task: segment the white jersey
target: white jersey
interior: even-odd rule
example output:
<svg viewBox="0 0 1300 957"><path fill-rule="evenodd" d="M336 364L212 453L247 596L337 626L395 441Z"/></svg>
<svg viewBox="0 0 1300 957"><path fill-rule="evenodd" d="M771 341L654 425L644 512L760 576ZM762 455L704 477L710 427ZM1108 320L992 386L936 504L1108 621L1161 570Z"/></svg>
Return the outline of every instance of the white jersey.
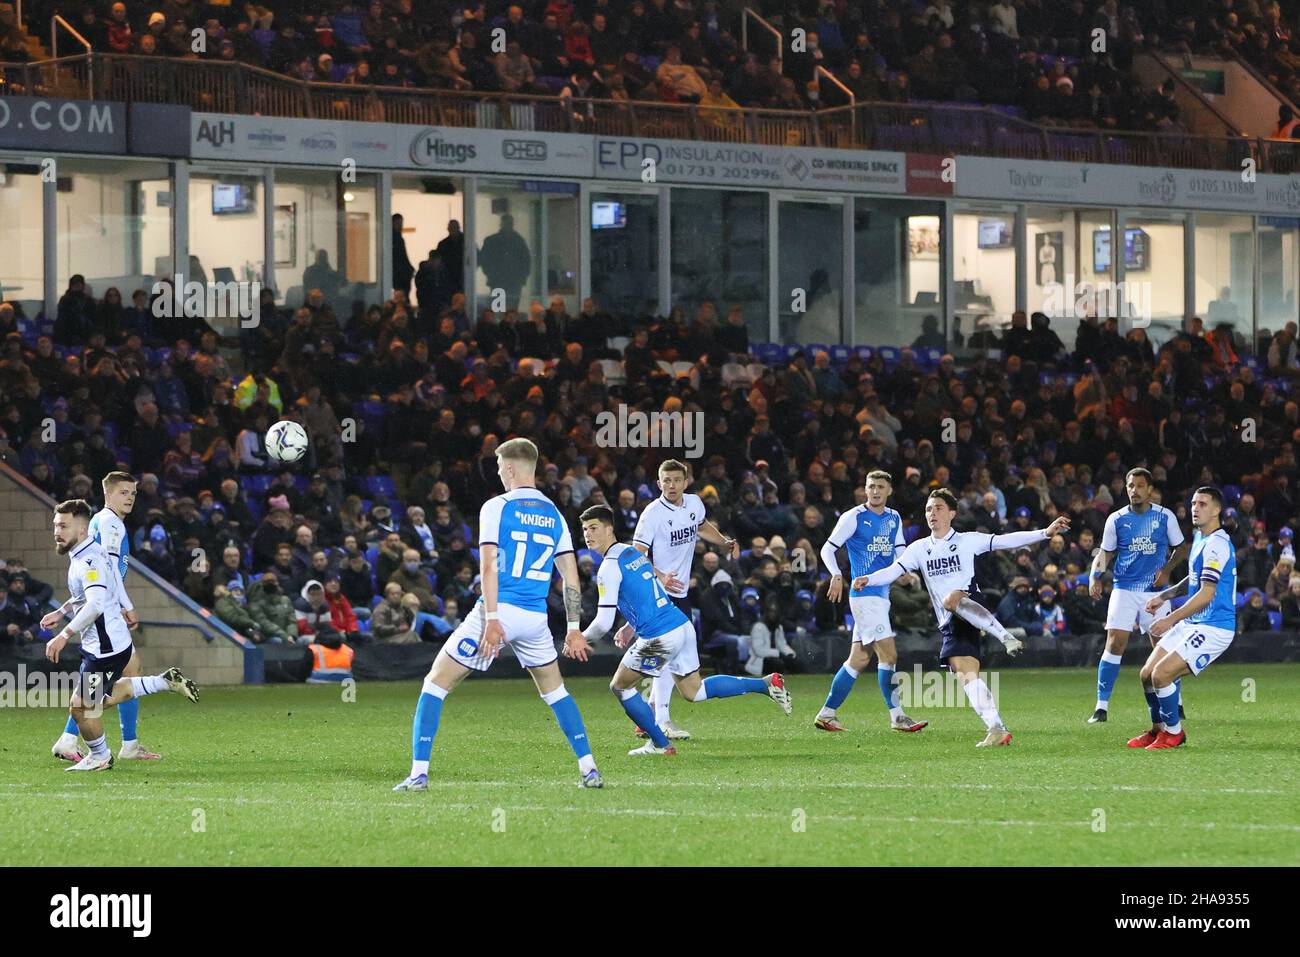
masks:
<svg viewBox="0 0 1300 957"><path fill-rule="evenodd" d="M699 527L705 519L705 506L697 494L685 493L679 505L672 505L661 496L650 502L642 512L633 535L633 544L645 546L654 569L675 574L680 583L678 590L668 592L675 597L683 597L687 594Z"/></svg>
<svg viewBox="0 0 1300 957"><path fill-rule="evenodd" d="M932 535L918 539L906 547L896 564L906 571L919 573L924 579L940 628L947 624L952 613L943 607L943 601L952 591L978 592L974 579L976 557L992 550L995 536L987 533L950 531L944 539L936 540Z"/></svg>
<svg viewBox="0 0 1300 957"><path fill-rule="evenodd" d="M100 545L89 537L69 553L68 589L72 598L64 607L74 616L86 603L88 593L96 589L102 590L102 609L99 615L79 630L82 652L97 658L110 657L131 649L132 643L129 629L121 613L121 608L112 585L114 570L109 557Z"/></svg>
<svg viewBox="0 0 1300 957"><path fill-rule="evenodd" d="M89 524L88 533L104 550L115 572L114 583L119 604L123 610L133 611L133 605L127 595L124 583L127 572L128 562L129 540L124 522L112 509L105 507L93 516Z"/></svg>

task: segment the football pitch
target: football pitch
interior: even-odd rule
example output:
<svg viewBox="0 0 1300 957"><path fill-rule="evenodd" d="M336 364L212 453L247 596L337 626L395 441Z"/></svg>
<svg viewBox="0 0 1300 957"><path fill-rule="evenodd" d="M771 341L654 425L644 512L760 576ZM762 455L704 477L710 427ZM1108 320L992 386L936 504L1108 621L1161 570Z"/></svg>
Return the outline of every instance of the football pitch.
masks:
<svg viewBox="0 0 1300 957"><path fill-rule="evenodd" d="M831 676L793 676L794 717L758 695L692 705L675 696L672 716L695 734L674 757L630 758L625 752L639 743L603 679L570 679L607 786L601 791L579 789L576 761L529 680L470 680L447 699L426 793L390 793L409 768L410 726L419 683L359 683L351 703L338 687L281 685L208 689L197 706L169 694L150 697L141 707L141 742L166 756L161 762L120 762L111 772L71 775L48 753L63 720L50 709L6 708L0 715L0 860L9 865L68 865L95 858L120 865L1216 865L1295 865L1300 862L1300 774L1295 731L1300 712L1300 665L1222 665L1184 683L1189 745L1164 753L1128 750L1124 741L1148 726L1135 668L1125 667L1107 724L1086 726L1096 689L1093 669L1001 671L998 704L1015 737L1009 748L976 750L984 728L966 705L908 709L932 725L916 735L890 732L872 672L864 674L840 715L850 732L831 735L811 727ZM115 752L121 735L111 712L104 723Z"/></svg>

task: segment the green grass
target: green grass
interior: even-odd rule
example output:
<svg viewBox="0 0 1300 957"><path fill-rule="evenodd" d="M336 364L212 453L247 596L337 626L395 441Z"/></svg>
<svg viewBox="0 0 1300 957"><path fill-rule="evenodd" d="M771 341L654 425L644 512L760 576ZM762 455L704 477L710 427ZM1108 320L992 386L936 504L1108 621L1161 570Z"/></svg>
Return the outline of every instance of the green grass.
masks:
<svg viewBox="0 0 1300 957"><path fill-rule="evenodd" d="M51 710L6 709L0 741L0 859L7 864L68 865L93 846L119 865L859 864L864 865L1294 865L1300 862L1300 763L1295 760L1295 722L1300 713L1300 666L1225 665L1186 681L1189 746L1154 754L1124 748L1126 738L1147 726L1134 668L1125 668L1107 725L1084 726L1093 702L1095 671L1085 670L1004 671L998 702L1016 740L1008 749L975 750L983 728L968 707L911 709L932 726L914 736L889 732L872 673L863 676L841 715L850 733L829 735L810 726L831 676L795 676L793 718L759 695L694 705L674 699L674 719L696 733L675 758L633 759L631 726L600 679L570 679L607 782L604 791L579 790L574 759L529 681L469 681L447 700L427 794L391 794L409 766L410 721L418 684L359 684L355 703L344 703L338 687L280 686L210 689L198 706L164 694L142 705L141 740L167 756L159 763L126 762L107 773L71 776L47 752L62 722ZM1257 702L1242 702L1246 678L1255 681ZM105 723L114 748L120 736L112 714Z"/></svg>

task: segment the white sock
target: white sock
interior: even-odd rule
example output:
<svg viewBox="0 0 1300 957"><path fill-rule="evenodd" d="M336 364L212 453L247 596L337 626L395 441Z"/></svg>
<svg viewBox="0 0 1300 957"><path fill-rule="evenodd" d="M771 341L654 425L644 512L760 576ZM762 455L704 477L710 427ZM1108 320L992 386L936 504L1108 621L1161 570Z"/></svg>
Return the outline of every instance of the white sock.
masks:
<svg viewBox="0 0 1300 957"><path fill-rule="evenodd" d="M898 719L904 715L904 709L900 706L894 706L889 709L891 720Z"/></svg>
<svg viewBox="0 0 1300 957"><path fill-rule="evenodd" d="M109 756L110 752L106 745L106 737L102 735L97 738L86 742L92 756L101 759Z"/></svg>
<svg viewBox="0 0 1300 957"><path fill-rule="evenodd" d="M989 730L1003 725L993 697L985 682L981 678L977 678L964 685L965 693L972 707L984 722Z"/></svg>
<svg viewBox="0 0 1300 957"><path fill-rule="evenodd" d="M658 677L653 678L652 698L656 724L661 728L665 727L670 720L670 704L674 683L673 677L666 666Z"/></svg>
<svg viewBox="0 0 1300 957"><path fill-rule="evenodd" d="M415 777L422 774L427 776L430 763L428 760L413 760L411 770L410 777Z"/></svg>
<svg viewBox="0 0 1300 957"><path fill-rule="evenodd" d="M147 676L145 677L131 677L130 681L134 697L141 697L170 690L166 680L160 676Z"/></svg>
<svg viewBox="0 0 1300 957"><path fill-rule="evenodd" d="M578 759L580 773L585 776L589 772L596 769L596 764L592 755L588 754Z"/></svg>
<svg viewBox="0 0 1300 957"><path fill-rule="evenodd" d="M61 734L58 744L62 746L75 745L78 740L78 734L69 733L65 731L65 732Z"/></svg>
<svg viewBox="0 0 1300 957"><path fill-rule="evenodd" d="M994 614L970 598L963 598L954 612L968 622L992 635L1004 644L1011 636L996 618Z"/></svg>

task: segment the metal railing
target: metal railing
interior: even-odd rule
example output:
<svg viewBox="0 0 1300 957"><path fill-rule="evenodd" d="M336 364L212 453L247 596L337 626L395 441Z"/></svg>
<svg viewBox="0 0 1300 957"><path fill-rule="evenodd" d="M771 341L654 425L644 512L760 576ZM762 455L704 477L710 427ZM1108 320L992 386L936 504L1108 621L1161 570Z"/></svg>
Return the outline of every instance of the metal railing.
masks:
<svg viewBox="0 0 1300 957"><path fill-rule="evenodd" d="M742 42L742 48L747 54L750 50L748 20L753 19L758 26L775 38L777 59L783 69L784 35L755 11L747 7L742 12L741 22Z"/></svg>
<svg viewBox="0 0 1300 957"><path fill-rule="evenodd" d="M61 27L73 36L83 47L86 53L87 63L86 81L87 91L87 99L94 99L94 65L93 48L88 40L60 15L56 14L51 17L51 54L54 59L58 60L58 31Z"/></svg>
<svg viewBox="0 0 1300 957"><path fill-rule="evenodd" d="M1145 133L1035 124L992 107L943 104L862 102L819 111L714 108L649 101L592 100L591 117L579 117L558 97L305 82L244 64L98 53L23 64L0 64L0 94L89 98L92 74L98 97L110 101L179 104L204 112L478 128L849 149L864 149L1161 167L1239 170L1243 159L1253 156L1260 172L1300 172L1300 143L1234 135L1208 136L1177 132Z"/></svg>

